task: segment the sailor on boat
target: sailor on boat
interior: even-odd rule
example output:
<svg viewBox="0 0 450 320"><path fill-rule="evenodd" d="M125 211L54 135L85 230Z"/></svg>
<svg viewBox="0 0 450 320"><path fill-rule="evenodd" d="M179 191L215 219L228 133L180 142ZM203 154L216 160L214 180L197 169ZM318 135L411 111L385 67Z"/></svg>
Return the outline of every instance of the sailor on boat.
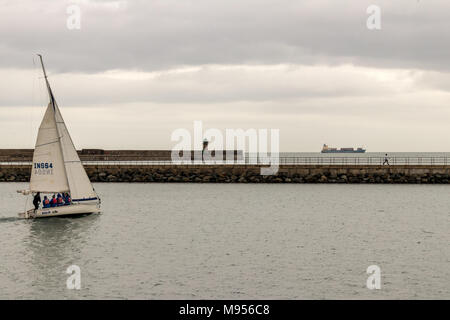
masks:
<svg viewBox="0 0 450 320"><path fill-rule="evenodd" d="M49 208L50 206L50 201L47 196L44 196L43 207L44 208Z"/></svg>
<svg viewBox="0 0 450 320"><path fill-rule="evenodd" d="M67 128L50 86L41 55L39 56L49 97L49 103L39 129L36 143L33 155L33 159L29 190L18 191L24 195L35 194L33 201L35 207L19 214L20 217L29 218L36 218L68 215L98 213L100 209L100 200L91 183L81 162ZM39 208L41 194L45 194L43 208ZM48 198L52 193L52 199Z"/></svg>
<svg viewBox="0 0 450 320"><path fill-rule="evenodd" d="M39 209L39 204L41 203L40 192L36 192L38 193L34 196L33 203L34 207L35 205L35 210Z"/></svg>
<svg viewBox="0 0 450 320"><path fill-rule="evenodd" d="M63 195L58 193L58 195L57 196L53 195L51 200L49 200L48 196L44 196L44 200L42 203L42 208L48 208L53 207L70 205L71 199L68 193L64 193ZM39 192L34 196L33 203L35 207L35 210L38 210L40 202L41 202L40 194Z"/></svg>

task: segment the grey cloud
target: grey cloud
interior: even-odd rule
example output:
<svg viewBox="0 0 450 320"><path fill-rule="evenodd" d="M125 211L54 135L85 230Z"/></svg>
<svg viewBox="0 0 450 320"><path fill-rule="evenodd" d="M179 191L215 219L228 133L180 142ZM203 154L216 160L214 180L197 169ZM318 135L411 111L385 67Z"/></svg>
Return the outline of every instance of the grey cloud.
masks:
<svg viewBox="0 0 450 320"><path fill-rule="evenodd" d="M337 145L367 145L370 150L423 151L448 151L449 142L450 60L450 2L446 0L246 0L240 1L210 0L110 1L0 0L0 135L5 137L1 147L31 147L47 98L39 67L32 71L32 56L37 52L44 54L55 95L77 145L81 147L126 148L171 148L170 131L180 127L191 128L193 120L203 120L206 127L229 128L277 128L281 129L282 151L317 151L324 142ZM366 27L366 8L373 3L380 5L382 12L382 31L369 31ZM81 30L71 31L66 28L66 7L79 2L82 12Z"/></svg>
<svg viewBox="0 0 450 320"><path fill-rule="evenodd" d="M444 40L450 38L449 2L445 0L416 1L412 0L380 0L376 2L382 9L382 31L369 31L366 27L366 9L374 1L296 0L248 0L236 2L221 0L180 1L176 0L154 1L99 1L81 2L82 18L81 30L69 31L66 27L66 7L72 2L35 0L31 1L18 0L3 5L0 15L0 36L1 40L0 66L29 67L31 54L37 51L43 52L51 63L50 68L58 72L97 72L113 69L161 70L176 67L209 64L273 64L284 63L307 64L336 64L349 63L368 66L444 70L450 69L450 43Z"/></svg>
<svg viewBox="0 0 450 320"><path fill-rule="evenodd" d="M69 73L55 74L49 78L57 100L67 106L85 106L141 102L167 104L182 103L187 105L198 104L210 104L241 101L253 101L257 102L276 101L281 105L289 101L346 97L363 97L392 96L400 93L404 94L418 89L415 82L421 73L393 69L384 70L346 66L335 67L286 65L268 66L220 66L214 65L195 68L149 73L120 71L97 74L73 74ZM30 104L33 95L43 97L46 91L43 80L39 79L40 71L37 67L34 72L22 70L0 69L0 106L25 106Z"/></svg>

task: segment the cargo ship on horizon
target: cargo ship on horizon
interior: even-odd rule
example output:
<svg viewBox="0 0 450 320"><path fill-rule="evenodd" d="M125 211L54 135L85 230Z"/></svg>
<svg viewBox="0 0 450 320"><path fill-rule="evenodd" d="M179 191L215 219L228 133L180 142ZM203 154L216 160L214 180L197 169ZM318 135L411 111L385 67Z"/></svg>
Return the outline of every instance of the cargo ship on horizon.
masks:
<svg viewBox="0 0 450 320"><path fill-rule="evenodd" d="M366 151L367 150L359 146L357 149L351 148L341 148L339 149L335 148L331 148L326 144L324 144L322 149L321 153L365 153Z"/></svg>

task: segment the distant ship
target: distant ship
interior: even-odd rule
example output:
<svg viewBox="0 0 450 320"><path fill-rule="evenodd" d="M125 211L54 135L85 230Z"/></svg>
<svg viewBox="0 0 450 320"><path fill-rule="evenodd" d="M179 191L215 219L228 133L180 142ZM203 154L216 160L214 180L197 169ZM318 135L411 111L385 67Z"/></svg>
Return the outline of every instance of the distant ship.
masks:
<svg viewBox="0 0 450 320"><path fill-rule="evenodd" d="M335 148L331 148L326 144L324 144L322 149L321 153L365 153L366 149L361 148L363 147L356 148L358 149L350 148L341 148L339 149Z"/></svg>

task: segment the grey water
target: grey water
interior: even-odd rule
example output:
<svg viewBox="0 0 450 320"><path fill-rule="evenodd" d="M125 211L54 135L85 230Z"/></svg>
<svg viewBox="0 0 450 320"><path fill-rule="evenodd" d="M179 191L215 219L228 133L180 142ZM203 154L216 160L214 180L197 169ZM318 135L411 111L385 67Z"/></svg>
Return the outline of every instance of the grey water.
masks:
<svg viewBox="0 0 450 320"><path fill-rule="evenodd" d="M411 157L415 158L420 157L450 157L450 152L392 152L386 151L384 152L376 152L354 153L332 153L310 152L280 152L279 155L281 157L339 157L359 157L363 158L368 157L384 157L386 153L390 157ZM254 154L248 153L247 156L251 156Z"/></svg>
<svg viewBox="0 0 450 320"><path fill-rule="evenodd" d="M450 299L450 232L450 188L445 185L410 185L220 184L94 184L102 199L102 213L78 218L51 218L38 220L20 220L15 215L24 207L24 198L14 191L27 186L19 183L0 183L0 299L309 299ZM369 290L366 286L367 268L372 265L380 266L381 273L381 289ZM78 265L81 271L81 290L71 290L66 287L69 265Z"/></svg>
<svg viewBox="0 0 450 320"><path fill-rule="evenodd" d="M280 164L342 164L381 165L387 157L390 164L399 165L445 165L450 164L450 152L377 152L355 153L331 153L309 152L282 152L278 153L273 153L272 156L279 157ZM246 163L256 163L257 158L261 163L268 162L268 156L259 155L256 153L245 153Z"/></svg>
<svg viewBox="0 0 450 320"><path fill-rule="evenodd" d="M332 153L310 152L283 152L273 154L277 155L281 158L291 158L293 157L317 159L338 158L350 158L348 159L358 158L362 160L369 158L377 158L384 159L386 154L387 154L389 158L407 158L426 161L426 159L433 158L450 158L450 152L387 152L376 152L354 153ZM251 153L246 153L246 157L251 158L257 157L259 154Z"/></svg>

